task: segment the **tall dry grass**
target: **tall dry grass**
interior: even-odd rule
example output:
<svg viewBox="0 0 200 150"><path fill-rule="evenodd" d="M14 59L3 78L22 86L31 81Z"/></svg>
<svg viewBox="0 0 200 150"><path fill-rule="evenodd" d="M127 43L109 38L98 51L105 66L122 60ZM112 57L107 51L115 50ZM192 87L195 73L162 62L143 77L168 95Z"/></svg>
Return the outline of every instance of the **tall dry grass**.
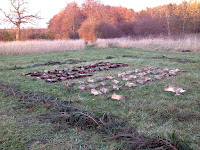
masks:
<svg viewBox="0 0 200 150"><path fill-rule="evenodd" d="M135 39L133 38L126 38L108 39L97 39L97 41L93 44L98 48L107 48L111 46L112 47L118 47L127 48L136 47L149 49L150 48L156 50L175 51L182 52L186 51L190 52L189 51L196 53L200 53L200 36L198 35L189 35L179 38L171 38L167 37L151 38L153 37Z"/></svg>
<svg viewBox="0 0 200 150"><path fill-rule="evenodd" d="M55 40L51 41L45 40L40 40L24 41L20 41L4 42L0 42L0 55L17 55L30 54L45 53L54 52L58 52L70 50L84 50L85 48L85 41L82 39L78 40Z"/></svg>

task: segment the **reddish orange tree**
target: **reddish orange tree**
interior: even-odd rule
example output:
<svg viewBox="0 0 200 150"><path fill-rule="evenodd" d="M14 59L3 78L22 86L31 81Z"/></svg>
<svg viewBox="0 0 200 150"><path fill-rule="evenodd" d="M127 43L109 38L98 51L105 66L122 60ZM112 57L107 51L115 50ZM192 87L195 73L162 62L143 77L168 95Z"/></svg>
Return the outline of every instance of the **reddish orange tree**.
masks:
<svg viewBox="0 0 200 150"><path fill-rule="evenodd" d="M95 31L95 29L98 23L94 22L84 22L81 26L78 32L80 37L81 38L85 39L85 42L91 41L95 41L97 37Z"/></svg>
<svg viewBox="0 0 200 150"><path fill-rule="evenodd" d="M77 4L77 3L74 2L67 5L65 9L58 14L56 15L50 20L49 25L49 29L55 32L55 33L62 34L64 33L66 35L61 37L66 38L78 38L78 30L80 27L85 18Z"/></svg>

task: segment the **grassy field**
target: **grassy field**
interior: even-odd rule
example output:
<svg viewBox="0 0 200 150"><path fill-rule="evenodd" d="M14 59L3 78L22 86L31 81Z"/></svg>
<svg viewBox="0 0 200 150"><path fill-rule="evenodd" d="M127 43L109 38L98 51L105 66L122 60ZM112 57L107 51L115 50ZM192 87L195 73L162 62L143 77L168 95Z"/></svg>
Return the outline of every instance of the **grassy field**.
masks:
<svg viewBox="0 0 200 150"><path fill-rule="evenodd" d="M139 133L148 137L159 137L166 140L175 145L180 141L189 145L192 150L200 149L200 89L200 54L167 52L147 50L140 48L117 48L95 49L91 46L82 51L71 51L43 54L36 54L20 56L0 56L0 82L12 86L18 86L18 90L33 93L42 93L45 95L52 95L64 101L70 101L72 106L85 111L92 113L97 116L102 116L106 112L120 119L125 121ZM20 97L14 93L8 94L0 90L0 149L105 149L116 149L120 148L124 149L126 147L119 141L111 140L107 140L107 137L95 128L81 128L77 126L60 123L51 123L40 117L43 115L47 115L57 111L56 107L52 107L48 105L32 105L27 107L19 101ZM145 67L167 67L171 69L179 69L187 71L178 74L177 76L172 76L159 80L141 85L135 88L125 88L115 93L129 97L123 102L114 101L108 97L113 93L97 96L91 95L89 89L80 93L76 86L71 88L64 86L65 81L54 83L47 83L41 80L37 80L33 78L21 76L21 73L48 70L68 68L75 66L80 66L92 64L100 61L126 63L130 66L99 72L94 72L92 78L102 77L111 74L117 76L117 73L129 70L141 69ZM185 93L176 97L174 93L161 91L166 85L172 85L186 89ZM70 80L69 82L86 81L88 78ZM58 61L63 63L53 63ZM43 64L51 64L49 65L41 65Z"/></svg>

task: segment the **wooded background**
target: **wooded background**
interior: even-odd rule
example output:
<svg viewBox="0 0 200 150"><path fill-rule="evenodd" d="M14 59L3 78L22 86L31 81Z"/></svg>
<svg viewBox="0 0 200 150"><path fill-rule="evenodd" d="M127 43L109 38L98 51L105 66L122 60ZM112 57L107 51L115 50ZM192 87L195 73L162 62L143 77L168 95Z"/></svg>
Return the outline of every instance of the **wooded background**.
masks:
<svg viewBox="0 0 200 150"><path fill-rule="evenodd" d="M149 36L158 36L162 35L167 36L174 36L193 33L200 33L200 3L198 0L184 1L180 4L170 4L156 7L152 8L148 8L139 12L134 12L134 10L121 7L117 7L107 6L95 0L88 0L80 6L76 3L72 3L68 4L64 9L53 17L49 22L48 29L21 29L21 40L36 39L73 39L84 38L86 42L90 41L94 41L98 38L105 38L103 39L112 38L126 37ZM0 32L0 41L10 41L15 40L15 29L6 30L2 29Z"/></svg>

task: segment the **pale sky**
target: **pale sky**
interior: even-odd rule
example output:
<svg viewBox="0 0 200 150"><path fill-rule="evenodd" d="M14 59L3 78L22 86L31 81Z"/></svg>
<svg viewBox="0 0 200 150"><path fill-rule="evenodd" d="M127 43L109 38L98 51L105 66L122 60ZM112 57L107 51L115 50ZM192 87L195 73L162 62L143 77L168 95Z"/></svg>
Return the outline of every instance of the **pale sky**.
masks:
<svg viewBox="0 0 200 150"><path fill-rule="evenodd" d="M26 24L28 25L21 27L25 27L41 28L45 28L47 27L47 23L53 16L57 14L69 3L73 2L74 0L27 0L29 2L28 7L31 13L35 13L40 12L39 14L43 19L39 21L38 21L37 25ZM179 3L183 1L181 0L101 0L103 4L107 5L116 6L120 6L132 9L135 11L139 11L143 9L146 9L146 7L153 7L165 4L172 3ZM0 0L0 8L4 9L3 10L8 12L10 9L10 5L9 0ZM0 11L0 29L4 28L8 28L12 27L11 25L3 23L1 20L3 16L3 15ZM75 0L76 1L79 5L85 1L83 0Z"/></svg>

